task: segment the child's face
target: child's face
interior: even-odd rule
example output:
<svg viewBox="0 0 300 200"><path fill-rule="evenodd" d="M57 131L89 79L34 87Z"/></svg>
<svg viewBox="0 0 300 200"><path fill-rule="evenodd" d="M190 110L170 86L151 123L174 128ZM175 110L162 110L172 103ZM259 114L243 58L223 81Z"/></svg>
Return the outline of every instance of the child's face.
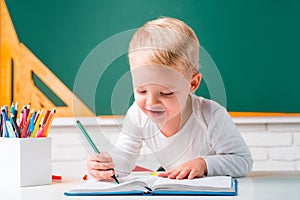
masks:
<svg viewBox="0 0 300 200"><path fill-rule="evenodd" d="M158 67L148 66L144 66L134 67L131 68L133 83L134 88L135 100L138 105L143 112L150 117L153 121L162 125L175 118L180 119L186 108L187 100L188 96L190 92L190 82L180 73L174 69L160 66Z"/></svg>

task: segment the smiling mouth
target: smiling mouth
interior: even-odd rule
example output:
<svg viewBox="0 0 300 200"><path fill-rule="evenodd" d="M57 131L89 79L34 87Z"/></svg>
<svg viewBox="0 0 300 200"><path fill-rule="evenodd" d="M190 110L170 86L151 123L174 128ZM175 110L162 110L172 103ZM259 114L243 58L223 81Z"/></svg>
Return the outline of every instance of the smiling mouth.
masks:
<svg viewBox="0 0 300 200"><path fill-rule="evenodd" d="M155 118L162 117L164 115L165 111L159 111L151 110L147 110L147 111L149 115L150 116Z"/></svg>

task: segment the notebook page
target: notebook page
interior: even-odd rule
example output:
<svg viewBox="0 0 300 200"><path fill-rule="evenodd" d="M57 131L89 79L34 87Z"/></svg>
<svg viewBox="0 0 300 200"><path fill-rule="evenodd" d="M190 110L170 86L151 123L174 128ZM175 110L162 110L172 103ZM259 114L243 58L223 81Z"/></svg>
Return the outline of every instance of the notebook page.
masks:
<svg viewBox="0 0 300 200"><path fill-rule="evenodd" d="M167 189L168 187L178 189L191 188L195 188L199 189L203 188L207 189L209 188L213 189L213 188L217 189L222 188L222 189L226 188L230 189L232 186L232 178L229 176L211 176L213 177L208 177L192 179L192 180L187 179L179 180L175 179L161 178L161 177L153 184L152 188L162 188Z"/></svg>
<svg viewBox="0 0 300 200"><path fill-rule="evenodd" d="M71 189L70 192L108 192L125 191L129 191L138 190L143 191L145 190L145 186L154 184L153 183L158 178L156 177L150 177L144 178L136 176L131 175L124 177L119 177L118 179L120 183L120 184L115 183L117 182L111 181L99 181L95 179L91 179L84 182L78 186Z"/></svg>
<svg viewBox="0 0 300 200"><path fill-rule="evenodd" d="M118 178L120 184L115 183L117 182L111 181L99 181L95 179L90 179L84 182L76 187L73 188L69 191L78 192L82 192L109 191L125 191L132 190L143 189L145 184L144 182L135 177L129 176L125 177Z"/></svg>

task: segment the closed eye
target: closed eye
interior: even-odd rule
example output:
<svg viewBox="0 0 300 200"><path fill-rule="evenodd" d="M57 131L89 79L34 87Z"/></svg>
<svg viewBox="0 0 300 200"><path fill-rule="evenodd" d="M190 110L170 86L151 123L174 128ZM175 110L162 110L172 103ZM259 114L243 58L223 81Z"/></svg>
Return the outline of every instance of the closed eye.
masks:
<svg viewBox="0 0 300 200"><path fill-rule="evenodd" d="M142 94L144 94L148 91L144 90L136 90L137 93Z"/></svg>
<svg viewBox="0 0 300 200"><path fill-rule="evenodd" d="M174 94L174 92L170 92L166 93L162 92L160 93L162 96L166 96L166 97L170 96Z"/></svg>

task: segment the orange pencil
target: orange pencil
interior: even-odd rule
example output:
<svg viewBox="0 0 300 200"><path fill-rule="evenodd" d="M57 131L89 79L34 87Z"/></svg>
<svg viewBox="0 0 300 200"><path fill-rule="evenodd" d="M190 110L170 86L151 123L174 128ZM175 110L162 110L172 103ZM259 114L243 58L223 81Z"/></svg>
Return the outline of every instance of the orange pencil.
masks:
<svg viewBox="0 0 300 200"><path fill-rule="evenodd" d="M51 126L54 116L54 115L56 112L56 111L54 108L50 113L48 118L46 122L42 128L43 129L41 133L40 132L38 137L47 137L50 130Z"/></svg>
<svg viewBox="0 0 300 200"><path fill-rule="evenodd" d="M41 125L44 125L46 122L49 116L50 112L50 110L46 110L46 113L45 113L41 123Z"/></svg>

